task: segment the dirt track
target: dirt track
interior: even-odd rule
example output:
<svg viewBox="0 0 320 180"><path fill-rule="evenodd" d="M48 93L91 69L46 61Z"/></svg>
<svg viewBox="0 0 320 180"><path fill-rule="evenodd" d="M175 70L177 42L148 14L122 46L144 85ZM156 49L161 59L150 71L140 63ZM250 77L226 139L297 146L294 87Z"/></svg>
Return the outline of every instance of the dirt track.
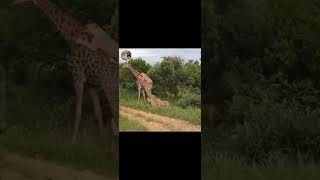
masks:
<svg viewBox="0 0 320 180"><path fill-rule="evenodd" d="M116 178L112 179L107 178L93 173L89 171L80 171L69 168L62 167L56 164L49 162L45 162L43 161L21 156L16 154L9 153L1 149L0 154L0 180L116 180Z"/></svg>
<svg viewBox="0 0 320 180"><path fill-rule="evenodd" d="M183 120L171 118L154 114L122 106L120 106L120 116L122 116L126 118L130 121L134 121L139 123L143 126L149 131L176 131L193 132L197 132L201 131L201 127L192 123Z"/></svg>

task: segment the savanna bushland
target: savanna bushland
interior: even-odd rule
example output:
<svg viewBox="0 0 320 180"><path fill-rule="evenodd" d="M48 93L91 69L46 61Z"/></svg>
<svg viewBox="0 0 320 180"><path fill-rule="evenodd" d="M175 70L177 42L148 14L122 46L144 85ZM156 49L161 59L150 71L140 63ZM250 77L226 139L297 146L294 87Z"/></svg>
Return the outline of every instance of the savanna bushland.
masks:
<svg viewBox="0 0 320 180"><path fill-rule="evenodd" d="M89 169L111 176L118 175L118 160L99 139L96 123L90 99L85 95L84 110L80 127L80 135L75 145L70 145L74 110L74 103L75 97L71 74L66 63L65 55L69 50L61 35L53 24L40 9L30 2L14 6L9 6L10 0L0 1L0 69L1 91L0 100L1 104L0 125L1 132L0 139L0 144L11 151L60 162L73 167ZM95 22L105 29L114 39L118 41L118 1L110 0L71 0L67 1L59 0L51 0L65 11L83 23Z"/></svg>
<svg viewBox="0 0 320 180"><path fill-rule="evenodd" d="M204 106L214 104L214 118L210 119L203 117L202 132L202 176L206 179L318 179L320 170L320 83L319 79L320 71L320 2L313 0L215 0L202 2L202 61Z"/></svg>
<svg viewBox="0 0 320 180"><path fill-rule="evenodd" d="M147 74L153 81L153 87L152 94L153 94L163 100L169 101L171 106L167 109L157 107L153 107L145 101L144 102L142 95L139 103L137 100L138 91L137 90L136 80L128 69L120 64L119 74L120 84L120 105L122 105L165 116L185 120L197 124L201 124L201 95L200 91L201 87L201 65L200 60L185 60L179 57L164 57L157 62L158 63L152 65L140 58L134 59L129 61L132 67L133 67L140 72Z"/></svg>

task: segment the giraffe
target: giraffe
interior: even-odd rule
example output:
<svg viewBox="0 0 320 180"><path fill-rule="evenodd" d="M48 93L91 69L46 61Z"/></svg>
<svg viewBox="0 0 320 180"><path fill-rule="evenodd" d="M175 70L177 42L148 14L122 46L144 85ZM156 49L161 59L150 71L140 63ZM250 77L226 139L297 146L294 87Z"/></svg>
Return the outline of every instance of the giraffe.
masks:
<svg viewBox="0 0 320 180"><path fill-rule="evenodd" d="M102 138L104 135L104 122L112 132L109 137L114 136L110 140L114 142L113 140L118 138L119 132L119 126L118 121L119 117L118 110L118 44L112 40L110 36L103 31L101 27L94 23L87 24L83 24L63 11L55 4L48 0L29 0L35 4L50 19L61 34L71 51L65 56L71 68L76 98L74 120L72 138L72 144L74 144L77 138L80 121L81 119L83 98L85 87L87 87L93 104L95 116L98 122L99 132ZM19 4L28 0L15 0L12 5Z"/></svg>
<svg viewBox="0 0 320 180"><path fill-rule="evenodd" d="M147 74L141 73L134 68L128 63L126 63L125 66L126 67L129 69L132 74L136 79L136 83L138 91L138 101L140 101L140 98L141 92L145 101L146 99L146 94L149 98L152 94L153 81L146 75Z"/></svg>
<svg viewBox="0 0 320 180"><path fill-rule="evenodd" d="M123 50L121 54L121 58L127 62L124 66L125 67L127 67L136 79L136 83L138 91L138 100L139 102L141 93L143 94L144 100L146 100L145 95L146 93L149 98L152 94L153 81L145 74L143 73L141 73L131 66L128 62L131 58L131 52L127 50Z"/></svg>

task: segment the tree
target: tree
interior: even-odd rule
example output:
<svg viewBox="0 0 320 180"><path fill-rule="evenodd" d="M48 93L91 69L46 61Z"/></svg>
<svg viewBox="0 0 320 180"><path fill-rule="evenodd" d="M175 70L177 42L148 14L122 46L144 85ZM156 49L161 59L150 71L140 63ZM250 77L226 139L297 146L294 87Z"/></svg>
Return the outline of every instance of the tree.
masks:
<svg viewBox="0 0 320 180"><path fill-rule="evenodd" d="M185 81L185 86L189 86L196 87L200 89L201 87L201 67L198 63L198 61L190 61L184 65L184 71L188 74L186 83Z"/></svg>

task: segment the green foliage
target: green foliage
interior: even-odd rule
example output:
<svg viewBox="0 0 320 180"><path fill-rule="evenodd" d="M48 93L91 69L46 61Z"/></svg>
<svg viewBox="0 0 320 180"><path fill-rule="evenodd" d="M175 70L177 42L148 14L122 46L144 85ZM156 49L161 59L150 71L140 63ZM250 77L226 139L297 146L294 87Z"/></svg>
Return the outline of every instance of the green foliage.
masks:
<svg viewBox="0 0 320 180"><path fill-rule="evenodd" d="M178 101L177 103L180 107L185 108L201 108L201 98L200 89L196 88L180 88L177 97Z"/></svg>
<svg viewBox="0 0 320 180"><path fill-rule="evenodd" d="M319 176L319 164L314 162L306 162L302 161L296 162L292 162L285 159L279 159L275 162L269 162L262 166L255 164L250 166L244 161L240 158L228 157L230 156L215 154L205 154L202 158L202 178L206 180L214 179L219 180L235 180L233 179L242 180L266 180L273 179L290 180L294 179L297 180L304 179L317 180Z"/></svg>
<svg viewBox="0 0 320 180"><path fill-rule="evenodd" d="M140 58L136 58L138 59L129 60L131 61L129 63L136 69L140 72L147 73L149 69L152 66L149 64L144 60Z"/></svg>
<svg viewBox="0 0 320 180"><path fill-rule="evenodd" d="M179 91L178 87L189 87L189 86L200 89L201 69L200 65L195 61L194 63L192 60L187 63L183 62L185 61L179 57L163 57L163 60L155 65L150 69L148 73L154 82L154 90L155 94L163 95L165 91L168 91L177 95Z"/></svg>
<svg viewBox="0 0 320 180"><path fill-rule="evenodd" d="M215 119L213 126L209 126L208 121L203 121L203 131L205 138L204 143L208 151L223 155L221 164L225 160L229 163L241 162L235 167L248 167L243 171L264 174L265 166L271 171L278 172L274 167L278 167L275 160L283 160L286 166L299 164L300 159L307 164L319 161L320 134L319 123L320 112L319 105L320 96L319 92L320 82L318 77L320 72L319 50L320 40L319 36L320 8L319 3L315 1L289 0L242 0L224 1L216 0L202 4L202 22L203 39L202 58L203 73L202 85L205 103L214 104L220 113ZM220 179L233 179L226 173L221 173ZM213 170L212 164L217 158L213 157L209 163L212 167L207 169L207 173ZM240 177L244 173L231 167L230 171L238 172ZM265 174L270 179L283 179L281 178L271 178L272 176ZM286 168L281 173L288 172ZM319 167L318 162L314 166ZM226 171L226 168L219 171Z"/></svg>
<svg viewBox="0 0 320 180"><path fill-rule="evenodd" d="M231 106L237 110L229 112L234 119L238 116L238 121L234 121L235 125L232 134L232 138L230 144L233 144L235 152L244 157L249 161L255 161L262 162L275 153L279 153L285 157L291 159L296 158L298 152L304 154L307 160L318 159L318 150L320 145L318 128L319 128L320 123L318 119L319 115L319 110L313 110L306 109L296 104L291 103L291 107L284 103L279 103L268 101L261 103L253 103L251 99L239 97L239 100L235 100L236 107ZM243 101L246 101L247 106L243 106ZM236 103L240 100L240 106Z"/></svg>
<svg viewBox="0 0 320 180"><path fill-rule="evenodd" d="M198 61L196 61L190 60L189 62L185 64L183 68L186 73L187 71L188 76L186 77L187 81L183 82L185 83L185 86L189 86L196 87L200 89L201 85L201 67Z"/></svg>
<svg viewBox="0 0 320 180"><path fill-rule="evenodd" d="M150 69L149 73L148 73L155 83L155 87L154 87L156 94L158 91L158 93L162 92L166 89L170 90L172 92L176 92L177 82L176 74L179 73L175 71L177 67L178 68L181 67L181 63L180 59L176 59L171 61L167 59L165 61L165 58L162 62L156 65L151 69ZM175 65L174 63L174 61L176 61Z"/></svg>

